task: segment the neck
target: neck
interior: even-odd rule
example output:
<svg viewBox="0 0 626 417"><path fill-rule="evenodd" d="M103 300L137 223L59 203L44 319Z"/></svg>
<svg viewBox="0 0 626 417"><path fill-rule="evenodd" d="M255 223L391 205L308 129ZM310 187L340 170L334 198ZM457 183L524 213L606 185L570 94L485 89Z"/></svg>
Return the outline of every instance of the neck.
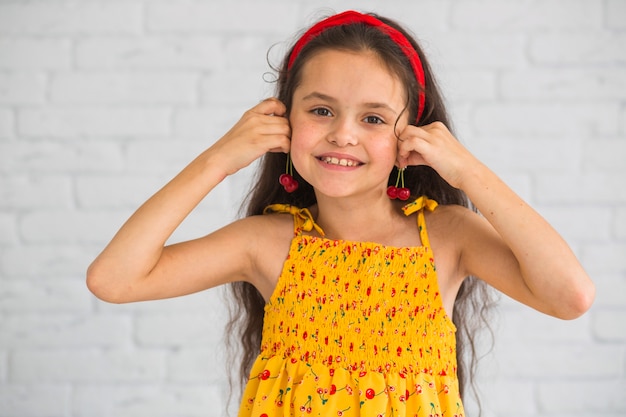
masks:
<svg viewBox="0 0 626 417"><path fill-rule="evenodd" d="M324 231L328 238L355 241L375 241L383 243L392 237L401 214L398 203L391 200L384 194L379 198L347 198L343 199L333 198L317 195L317 212L316 221Z"/></svg>

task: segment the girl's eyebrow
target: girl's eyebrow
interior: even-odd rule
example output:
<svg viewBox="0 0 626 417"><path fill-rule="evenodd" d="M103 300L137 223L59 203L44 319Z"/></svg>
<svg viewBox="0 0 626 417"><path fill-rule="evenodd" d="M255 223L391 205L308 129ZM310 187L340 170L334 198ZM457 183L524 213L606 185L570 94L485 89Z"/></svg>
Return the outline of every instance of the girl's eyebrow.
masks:
<svg viewBox="0 0 626 417"><path fill-rule="evenodd" d="M316 99L327 101L332 103L336 103L337 99L323 93L317 92L315 91L303 97L302 101L308 101ZM368 102L363 104L365 107L373 109L385 109L392 112L393 114L397 114L397 111L395 110L387 104L382 102Z"/></svg>

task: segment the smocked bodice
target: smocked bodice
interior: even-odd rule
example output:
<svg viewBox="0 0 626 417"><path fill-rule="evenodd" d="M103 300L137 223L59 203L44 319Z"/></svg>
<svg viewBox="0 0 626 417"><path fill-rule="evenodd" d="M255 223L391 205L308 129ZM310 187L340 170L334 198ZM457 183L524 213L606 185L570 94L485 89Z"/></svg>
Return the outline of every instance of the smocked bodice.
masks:
<svg viewBox="0 0 626 417"><path fill-rule="evenodd" d="M308 210L286 205L269 206L266 212L280 212L293 214L295 232L286 261L274 292L266 305L261 352L253 368L242 402L240 415L341 415L345 416L370 415L463 415L456 374L455 328L444 309L438 287L435 263L424 221L424 209L434 210L438 204L423 197L403 208L406 215L417 213L417 226L420 230L421 246L397 248L370 242L357 242L329 239L304 233L314 228L324 236Z"/></svg>

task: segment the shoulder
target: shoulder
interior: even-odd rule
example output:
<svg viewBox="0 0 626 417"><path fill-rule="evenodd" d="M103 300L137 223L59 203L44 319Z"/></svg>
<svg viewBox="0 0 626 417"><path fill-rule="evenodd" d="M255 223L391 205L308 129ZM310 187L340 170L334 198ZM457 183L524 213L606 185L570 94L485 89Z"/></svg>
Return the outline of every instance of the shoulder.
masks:
<svg viewBox="0 0 626 417"><path fill-rule="evenodd" d="M287 257L294 234L294 220L292 215L288 213L274 213L268 214L251 216L236 221L231 225L246 231L247 239L246 243L251 263L251 270L249 274L249 282L255 286L266 300L271 295L282 270L283 263Z"/></svg>
<svg viewBox="0 0 626 417"><path fill-rule="evenodd" d="M453 205L440 205L432 212L426 210L425 219L428 234L434 253L440 255L440 258L445 258L452 268L462 275L461 256L468 246L473 244L473 240L477 237L475 233L479 226L483 221L480 215L467 207L451 204ZM463 278L463 276L458 276L458 278Z"/></svg>
<svg viewBox="0 0 626 417"><path fill-rule="evenodd" d="M452 204L448 205L439 205L434 211L425 211L425 217L428 224L429 232L441 230L441 231L448 232L464 227L469 222L476 221L479 215L470 209L461 205Z"/></svg>
<svg viewBox="0 0 626 417"><path fill-rule="evenodd" d="M293 216L289 213L280 213L271 213L246 217L234 222L240 224L241 227L245 227L256 238L262 238L272 239L277 237L290 238L294 235L294 221Z"/></svg>
<svg viewBox="0 0 626 417"><path fill-rule="evenodd" d="M502 239L492 226L481 214L463 206L455 205L444 205L439 207L427 217L428 230L433 248L443 248L454 253L459 273L464 276L473 274L474 265L478 262L484 262L487 253L502 253L503 245Z"/></svg>

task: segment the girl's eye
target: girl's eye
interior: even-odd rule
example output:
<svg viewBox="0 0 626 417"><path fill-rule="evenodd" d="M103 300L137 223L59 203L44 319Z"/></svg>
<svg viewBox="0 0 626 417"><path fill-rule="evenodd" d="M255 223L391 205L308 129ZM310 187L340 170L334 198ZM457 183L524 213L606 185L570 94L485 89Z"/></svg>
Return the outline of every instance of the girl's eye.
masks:
<svg viewBox="0 0 626 417"><path fill-rule="evenodd" d="M312 110L312 113L318 116L322 116L327 117L332 115L330 111L328 109L324 108L316 108Z"/></svg>
<svg viewBox="0 0 626 417"><path fill-rule="evenodd" d="M372 124L381 124L385 122L380 118L376 116L368 116L363 120L367 123Z"/></svg>

